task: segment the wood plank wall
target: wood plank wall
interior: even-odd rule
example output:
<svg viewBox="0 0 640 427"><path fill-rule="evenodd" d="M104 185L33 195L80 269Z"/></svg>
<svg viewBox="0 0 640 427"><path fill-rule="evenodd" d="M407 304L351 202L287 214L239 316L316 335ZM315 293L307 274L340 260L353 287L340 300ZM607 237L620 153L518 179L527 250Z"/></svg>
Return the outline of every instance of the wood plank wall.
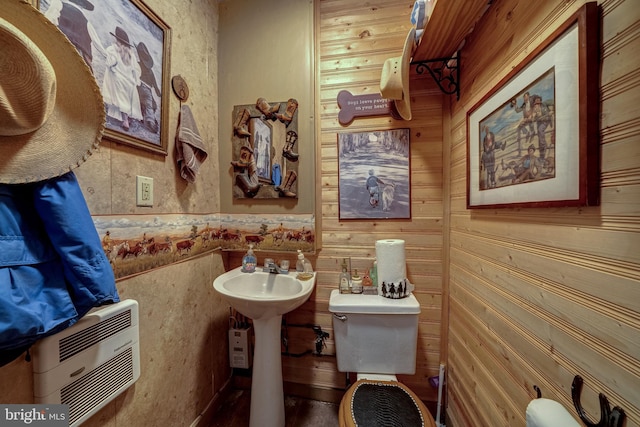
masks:
<svg viewBox="0 0 640 427"><path fill-rule="evenodd" d="M315 387L343 390L346 385L346 374L337 372L331 314L328 310L330 292L338 287L341 260L350 256L353 268L363 271L371 265L375 257L375 243L377 239L397 238L406 240L407 276L416 286L415 294L421 305L416 375L401 377L423 400L436 401L437 393L428 383L428 377L437 375L440 361L442 288L443 224L442 118L443 96L430 78L416 78L411 81L413 120L408 122L385 117L356 118L349 126L341 126L338 121L337 93L341 90L349 90L353 95L379 93L380 74L385 59L400 55L411 23L409 19L413 0L381 0L366 2L355 2L351 0L316 1L317 112L316 123L318 130L318 167L320 171L319 198L321 205L318 226L322 247L311 259L318 274L316 290L308 302L285 317L291 353L299 353L314 348L314 335L311 330L297 325L317 325L330 334L322 356L283 357L283 375L286 382L311 385ZM343 221L339 220L337 138L338 133L393 129L410 128L411 200L411 219L395 220L355 220ZM241 253L230 257L231 265L239 265ZM259 259L269 255L279 260L283 255L258 253Z"/></svg>
<svg viewBox="0 0 640 427"><path fill-rule="evenodd" d="M438 374L440 358L440 324L442 300L443 210L442 155L442 94L430 79L416 78L411 81L412 121L393 120L390 116L357 118L348 126L339 125L336 95L343 89L355 95L379 93L380 75L385 59L400 55L409 29L413 1L383 0L360 2L348 0L316 1L317 27L318 112L317 123L320 128L321 164L321 220L322 248L315 263L319 274L314 308L332 328L327 312L330 291L337 288L341 259L351 257L352 267L361 271L370 266L375 256L375 243L377 239L396 238L406 240L407 276L416 287L415 294L421 305L416 375L401 377L422 399L436 401L436 392L428 385L428 377ZM337 133L393 129L410 127L411 209L411 220L339 220Z"/></svg>
<svg viewBox="0 0 640 427"><path fill-rule="evenodd" d="M349 0L316 0L317 114L321 218L317 224L323 246L313 261L318 273L318 287L310 301L286 317L288 324L316 324L333 335L328 303L330 291L337 288L340 260L350 256L357 268L367 267L375 255L375 239L400 237L407 241L408 273L421 303L417 374L401 378L425 400L436 401L436 392L427 385L427 378L436 374L441 357L447 364L447 427L523 427L526 404L535 396L533 385L540 386L544 397L555 399L572 409L570 384L577 373L585 379L582 402L592 420L599 420L598 393L602 392L628 412L626 427L640 427L640 143L640 105L638 101L640 81L640 11L635 0L601 0L601 72L601 206L592 208L468 210L466 206L466 112L525 56L585 2L576 0L495 0L461 52L461 101L442 96L430 79L411 75L412 122L396 121L386 117L356 119L348 128L338 125L336 95L343 88L357 95L377 92L383 60L399 54L409 26L407 19L413 1L383 0L362 3ZM412 219L407 221L339 221L338 213L337 136L338 132L401 128L411 128ZM324 388L345 388L345 377L335 367L333 339L328 339L324 357L283 358L284 381ZM306 328L290 327L291 353L313 348L313 334ZM240 256L230 257L231 265L240 265Z"/></svg>
<svg viewBox="0 0 640 427"><path fill-rule="evenodd" d="M600 0L602 22L601 113L601 206L591 208L466 210L466 112L532 49L582 5L584 1L550 0L546 1L496 0L463 49L461 63L463 84L460 102L452 102L449 154L450 182L450 256L448 356L448 426L525 426L525 407L535 395L533 384L540 387L544 397L557 399L573 412L570 389L573 376L580 373L585 382L582 401L592 420L599 421L598 392L606 394L613 405L623 406L628 416L626 427L640 427L640 143L640 106L640 57L636 53L640 45L640 9L636 0Z"/></svg>

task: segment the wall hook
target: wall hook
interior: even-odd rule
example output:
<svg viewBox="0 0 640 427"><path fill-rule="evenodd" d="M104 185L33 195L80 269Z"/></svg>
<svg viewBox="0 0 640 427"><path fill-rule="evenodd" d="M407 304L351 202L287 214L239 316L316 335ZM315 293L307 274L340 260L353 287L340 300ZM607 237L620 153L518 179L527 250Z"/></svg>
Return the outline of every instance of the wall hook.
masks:
<svg viewBox="0 0 640 427"><path fill-rule="evenodd" d="M580 418L586 427L621 427L626 415L625 414L623 409L618 406L614 407L612 411L607 398L603 393L599 394L600 407L601 411L600 421L595 423L588 419L580 401L580 397L582 389L583 381L582 376L576 375L573 380L571 389L574 406Z"/></svg>
<svg viewBox="0 0 640 427"><path fill-rule="evenodd" d="M540 388L536 385L533 385L533 387L537 394L537 398L541 398L542 397L542 393Z"/></svg>

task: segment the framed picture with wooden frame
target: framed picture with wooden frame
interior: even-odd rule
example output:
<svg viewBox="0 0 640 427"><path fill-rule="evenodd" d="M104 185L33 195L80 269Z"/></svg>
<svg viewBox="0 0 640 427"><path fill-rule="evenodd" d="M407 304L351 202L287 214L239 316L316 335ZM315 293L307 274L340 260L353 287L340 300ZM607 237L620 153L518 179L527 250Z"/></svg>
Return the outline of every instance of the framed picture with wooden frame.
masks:
<svg viewBox="0 0 640 427"><path fill-rule="evenodd" d="M338 159L339 219L411 219L410 150L410 128L389 130L342 133L338 133Z"/></svg>
<svg viewBox="0 0 640 427"><path fill-rule="evenodd" d="M597 3L593 2L584 5L506 76L467 113L467 208L594 206L599 203L599 20Z"/></svg>
<svg viewBox="0 0 640 427"><path fill-rule="evenodd" d="M40 11L62 31L76 48L92 71L105 101L106 121L104 136L107 139L157 153L167 155L169 103L170 27L141 0L32 0Z"/></svg>

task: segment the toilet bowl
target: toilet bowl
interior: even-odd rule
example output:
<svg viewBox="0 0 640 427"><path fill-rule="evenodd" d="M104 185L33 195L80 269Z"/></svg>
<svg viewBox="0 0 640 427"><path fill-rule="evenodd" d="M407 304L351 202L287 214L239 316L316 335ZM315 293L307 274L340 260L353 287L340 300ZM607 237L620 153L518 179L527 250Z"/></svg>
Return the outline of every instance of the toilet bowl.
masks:
<svg viewBox="0 0 640 427"><path fill-rule="evenodd" d="M329 311L333 313L333 325L338 371L357 373L357 380L345 393L339 407L339 426L349 426L386 427L394 425L436 427L433 418L420 398L405 385L397 381L396 374L414 374L416 361L418 318L420 311L419 303L413 295L400 299L390 299L375 295L341 294L335 289L330 296Z"/></svg>

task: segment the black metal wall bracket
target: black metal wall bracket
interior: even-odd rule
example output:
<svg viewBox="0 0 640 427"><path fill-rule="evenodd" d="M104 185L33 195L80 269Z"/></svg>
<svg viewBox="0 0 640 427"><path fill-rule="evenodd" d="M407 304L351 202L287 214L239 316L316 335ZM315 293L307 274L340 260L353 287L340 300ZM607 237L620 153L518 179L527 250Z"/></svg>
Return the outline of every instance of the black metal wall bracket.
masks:
<svg viewBox="0 0 640 427"><path fill-rule="evenodd" d="M611 409L608 399L604 394L600 393L599 398L601 413L600 420L597 424L589 420L580 402L580 395L582 390L583 380L581 376L576 375L573 380L571 389L574 406L582 422L588 427L622 427L622 425L626 416L624 410L618 406Z"/></svg>
<svg viewBox="0 0 640 427"><path fill-rule="evenodd" d="M449 95L456 94L456 99L459 100L460 93L459 76L459 70L458 51L451 57L411 62L411 65L416 65L416 70L417 74L421 75L428 71L440 88L442 92Z"/></svg>

